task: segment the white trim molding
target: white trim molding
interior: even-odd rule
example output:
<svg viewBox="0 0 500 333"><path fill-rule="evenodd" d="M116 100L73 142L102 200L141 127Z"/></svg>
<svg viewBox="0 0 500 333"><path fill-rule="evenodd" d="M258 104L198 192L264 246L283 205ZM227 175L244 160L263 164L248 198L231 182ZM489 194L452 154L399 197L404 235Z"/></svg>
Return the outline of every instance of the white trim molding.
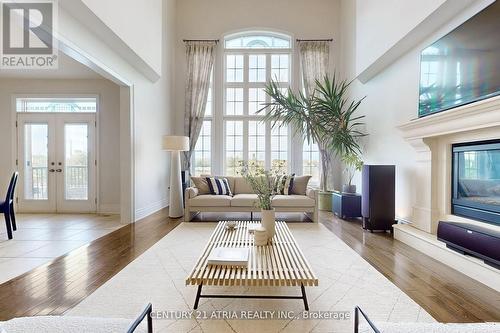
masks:
<svg viewBox="0 0 500 333"><path fill-rule="evenodd" d="M403 132L403 137L410 142L415 139L440 136L459 132L463 132L496 126L500 126L500 96L496 96L485 100L462 106L446 111L414 120L398 126L399 130Z"/></svg>
<svg viewBox="0 0 500 333"><path fill-rule="evenodd" d="M144 207L139 208L135 210L135 217L134 222L136 222L162 209L167 207L169 205L169 201L168 198L164 198L160 200L149 204Z"/></svg>

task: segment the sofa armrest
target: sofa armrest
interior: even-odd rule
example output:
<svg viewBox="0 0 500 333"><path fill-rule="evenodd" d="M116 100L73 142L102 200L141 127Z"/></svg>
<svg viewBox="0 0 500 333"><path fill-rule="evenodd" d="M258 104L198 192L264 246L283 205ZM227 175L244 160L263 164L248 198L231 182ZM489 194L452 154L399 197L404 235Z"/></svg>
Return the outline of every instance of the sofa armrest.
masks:
<svg viewBox="0 0 500 333"><path fill-rule="evenodd" d="M316 201L317 199L317 193L318 191L316 189L309 187L306 190L306 196L307 196L312 199Z"/></svg>
<svg viewBox="0 0 500 333"><path fill-rule="evenodd" d="M194 187L187 187L185 191L185 198L187 199L191 199L196 197L197 195L198 197L199 192L198 188Z"/></svg>

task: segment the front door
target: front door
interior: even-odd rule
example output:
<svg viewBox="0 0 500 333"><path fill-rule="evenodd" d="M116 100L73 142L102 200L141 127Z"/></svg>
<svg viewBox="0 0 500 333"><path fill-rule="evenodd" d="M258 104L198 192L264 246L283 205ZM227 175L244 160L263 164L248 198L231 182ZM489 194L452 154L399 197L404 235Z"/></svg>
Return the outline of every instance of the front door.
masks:
<svg viewBox="0 0 500 333"><path fill-rule="evenodd" d="M17 113L18 143L18 166L20 173L20 178L18 192L18 210L24 212L96 212L96 169L95 140L96 117L94 113Z"/></svg>

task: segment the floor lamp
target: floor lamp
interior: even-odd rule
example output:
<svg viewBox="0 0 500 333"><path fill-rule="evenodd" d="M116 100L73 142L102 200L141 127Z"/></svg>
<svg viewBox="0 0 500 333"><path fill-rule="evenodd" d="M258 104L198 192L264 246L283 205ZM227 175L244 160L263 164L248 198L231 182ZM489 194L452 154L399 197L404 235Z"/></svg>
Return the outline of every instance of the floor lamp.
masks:
<svg viewBox="0 0 500 333"><path fill-rule="evenodd" d="M181 174L180 151L189 151L189 137L183 136L171 136L167 135L163 137L163 150L171 151L171 163L170 186L170 195L169 216L173 218L178 218L183 216L183 196L181 182Z"/></svg>

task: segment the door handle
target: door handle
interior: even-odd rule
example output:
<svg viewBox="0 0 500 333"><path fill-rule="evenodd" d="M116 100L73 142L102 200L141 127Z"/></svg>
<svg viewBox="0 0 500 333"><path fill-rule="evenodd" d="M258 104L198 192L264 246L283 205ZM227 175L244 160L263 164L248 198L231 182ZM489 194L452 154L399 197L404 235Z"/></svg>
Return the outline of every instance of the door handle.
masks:
<svg viewBox="0 0 500 333"><path fill-rule="evenodd" d="M55 172L55 169L50 169L47 171L51 172Z"/></svg>
<svg viewBox="0 0 500 333"><path fill-rule="evenodd" d="M62 172L62 169L59 168L59 169L54 170L57 172Z"/></svg>

